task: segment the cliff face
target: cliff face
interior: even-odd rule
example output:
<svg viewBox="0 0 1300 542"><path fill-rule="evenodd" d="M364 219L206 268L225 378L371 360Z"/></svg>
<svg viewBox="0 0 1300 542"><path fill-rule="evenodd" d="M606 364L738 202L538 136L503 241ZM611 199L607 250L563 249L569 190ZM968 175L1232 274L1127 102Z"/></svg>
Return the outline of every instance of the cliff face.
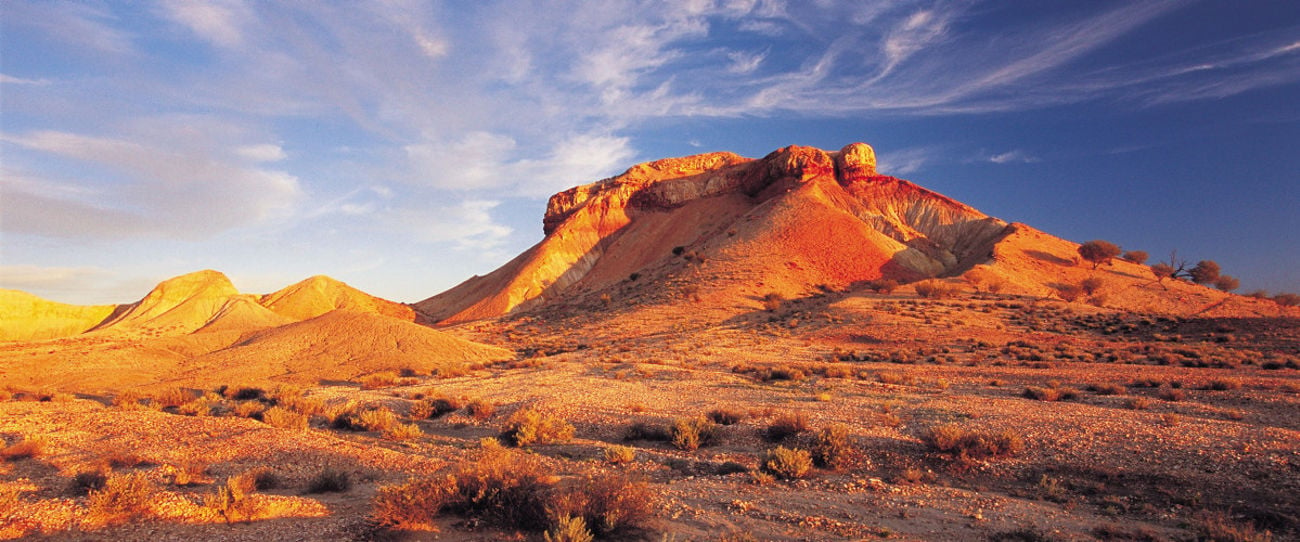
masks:
<svg viewBox="0 0 1300 542"><path fill-rule="evenodd" d="M773 262L789 262L797 272L787 280L841 283L884 276L908 279L957 273L990 257L993 243L1005 233L1006 223L904 180L878 174L873 148L856 142L835 153L798 145L780 149L758 160L723 152L660 160L634 166L621 175L566 190L551 197L543 221L544 240L491 274L473 279L415 305L426 321L457 321L496 316L556 299L575 287L585 291L607 286L634 274L653 273L677 246L691 249L723 273L765 269Z"/></svg>

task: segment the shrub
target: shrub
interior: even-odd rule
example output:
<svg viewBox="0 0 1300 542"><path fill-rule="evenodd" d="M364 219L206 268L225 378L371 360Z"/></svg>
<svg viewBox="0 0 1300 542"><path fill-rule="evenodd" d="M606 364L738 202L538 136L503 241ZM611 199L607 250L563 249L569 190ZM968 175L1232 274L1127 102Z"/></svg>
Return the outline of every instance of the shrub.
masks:
<svg viewBox="0 0 1300 542"><path fill-rule="evenodd" d="M1201 260L1193 268L1187 271L1187 276L1194 282L1201 284L1209 284L1219 280L1221 269L1218 263L1212 260Z"/></svg>
<svg viewBox="0 0 1300 542"><path fill-rule="evenodd" d="M1184 390L1174 388L1167 386L1161 386L1157 391L1157 397L1161 399L1161 400L1173 402L1182 400L1184 398L1185 394Z"/></svg>
<svg viewBox="0 0 1300 542"><path fill-rule="evenodd" d="M248 497L255 489L255 482L253 476L240 475L229 478L226 483L219 487L215 494L206 495L203 500L204 507L214 511L228 523L252 520L257 510L255 502Z"/></svg>
<svg viewBox="0 0 1300 542"><path fill-rule="evenodd" d="M101 470L80 472L73 476L68 488L68 492L76 496L86 495L93 491L101 490L105 487L107 480L107 475Z"/></svg>
<svg viewBox="0 0 1300 542"><path fill-rule="evenodd" d="M1101 290L1104 285L1104 281L1102 279L1095 277L1090 277L1081 281L1079 285L1080 289L1087 295L1092 295Z"/></svg>
<svg viewBox="0 0 1300 542"><path fill-rule="evenodd" d="M1083 290L1080 286L1069 284L1056 286L1056 288L1058 297L1067 302L1075 302L1083 296Z"/></svg>
<svg viewBox="0 0 1300 542"><path fill-rule="evenodd" d="M551 490L555 484L553 473L544 467L537 457L497 447L485 449L484 455L478 461L462 466L451 478L455 485L455 494L443 509L463 516L480 517L503 526L540 532L550 526L550 511L555 508L550 502Z"/></svg>
<svg viewBox="0 0 1300 542"><path fill-rule="evenodd" d="M917 283L914 287L918 296L929 299L942 299L954 296L959 291L959 287L937 280L929 280Z"/></svg>
<svg viewBox="0 0 1300 542"><path fill-rule="evenodd" d="M361 388L367 390L396 386L401 382L402 378L396 371L383 371L363 376L360 380Z"/></svg>
<svg viewBox="0 0 1300 542"><path fill-rule="evenodd" d="M635 451L633 447L618 445L613 445L604 448L603 454L606 462L613 464L620 464L632 462L635 458Z"/></svg>
<svg viewBox="0 0 1300 542"><path fill-rule="evenodd" d="M659 441L667 441L671 438L667 429L662 426L645 422L634 422L628 429L624 439L629 441L636 440Z"/></svg>
<svg viewBox="0 0 1300 542"><path fill-rule="evenodd" d="M1237 278L1227 275L1220 275L1214 282L1214 286L1221 291L1229 292L1235 290L1240 287L1240 282Z"/></svg>
<svg viewBox="0 0 1300 542"><path fill-rule="evenodd" d="M546 542L592 542L595 536L587 528L585 520L581 517L576 517L565 515L557 519L555 525L543 535Z"/></svg>
<svg viewBox="0 0 1300 542"><path fill-rule="evenodd" d="M108 477L103 488L89 493L87 517L87 521L92 528L102 526L122 523L138 517L143 517L151 513L151 503L158 490L141 471L128 474L113 474Z"/></svg>
<svg viewBox="0 0 1300 542"><path fill-rule="evenodd" d="M349 490L351 486L351 477L347 472L333 468L328 467L308 480L306 493L313 494L333 492L345 492Z"/></svg>
<svg viewBox="0 0 1300 542"><path fill-rule="evenodd" d="M412 423L406 424L398 423L383 432L383 436L385 439L401 441L415 439L420 437L424 434L417 423Z"/></svg>
<svg viewBox="0 0 1300 542"><path fill-rule="evenodd" d="M766 430L764 435L766 439L772 442L779 442L793 436L810 430L810 424L808 416L803 413L792 414L788 413L776 418L769 426Z"/></svg>
<svg viewBox="0 0 1300 542"><path fill-rule="evenodd" d="M241 386L236 388L226 388L224 397L238 401L261 400L266 397L265 389L254 387Z"/></svg>
<svg viewBox="0 0 1300 542"><path fill-rule="evenodd" d="M595 535L602 537L624 533L642 525L652 515L658 500L656 495L644 481L634 480L621 475L607 476L587 476L560 487L551 499L550 514L553 518L566 516L581 517Z"/></svg>
<svg viewBox="0 0 1300 542"><path fill-rule="evenodd" d="M785 480L802 479L808 475L812 466L812 460L809 452L801 449L790 449L780 446L766 453L761 462L761 470L772 475Z"/></svg>
<svg viewBox="0 0 1300 542"><path fill-rule="evenodd" d="M454 476L448 476L409 481L405 483L380 487L372 501L371 518L380 528L410 531L436 531L437 528L433 521L446 505L456 498L458 490Z"/></svg>
<svg viewBox="0 0 1300 542"><path fill-rule="evenodd" d="M762 300L762 304L765 310L772 312L779 310L785 300L784 296L776 292L771 292L764 296Z"/></svg>
<svg viewBox="0 0 1300 542"><path fill-rule="evenodd" d="M487 420L495 414L496 406L491 402L479 398L468 403L465 407L466 414L470 415L475 419L481 421Z"/></svg>
<svg viewBox="0 0 1300 542"><path fill-rule="evenodd" d="M531 408L527 408L517 412L508 419L506 427L500 436L504 442L513 446L527 446L535 444L544 444L566 442L574 436L575 428L566 421L552 415L548 415Z"/></svg>
<svg viewBox="0 0 1300 542"><path fill-rule="evenodd" d="M143 398L139 393L132 391L124 391L113 398L112 403L113 406L123 410L139 410L148 408L142 402Z"/></svg>
<svg viewBox="0 0 1300 542"><path fill-rule="evenodd" d="M1173 277L1177 270L1172 265L1162 262L1151 266L1151 270L1157 281L1162 283L1167 278Z"/></svg>
<svg viewBox="0 0 1300 542"><path fill-rule="evenodd" d="M354 427L366 431L372 431L381 432L388 431L398 423L398 418L392 411L383 407L364 410L356 414L355 420L349 423Z"/></svg>
<svg viewBox="0 0 1300 542"><path fill-rule="evenodd" d="M1028 386L1023 393L1024 397L1042 401L1048 401L1069 400L1077 398L1080 395L1077 389L1066 387L1045 387Z"/></svg>
<svg viewBox="0 0 1300 542"><path fill-rule="evenodd" d="M1133 410L1145 410L1149 408L1151 404L1150 398L1142 397L1134 397L1129 399L1125 403L1126 407Z"/></svg>
<svg viewBox="0 0 1300 542"><path fill-rule="evenodd" d="M677 418L669 428L670 442L679 449L692 452L702 446L706 446L712 442L716 434L717 425L704 416Z"/></svg>
<svg viewBox="0 0 1300 542"><path fill-rule="evenodd" d="M879 294L887 295L890 294L899 287L898 281L891 279L879 279L867 282L867 288Z"/></svg>
<svg viewBox="0 0 1300 542"><path fill-rule="evenodd" d="M26 437L21 440L13 444L0 448L0 459L7 461L14 461L36 457L40 456L44 453L45 441L38 437Z"/></svg>
<svg viewBox="0 0 1300 542"><path fill-rule="evenodd" d="M1237 380L1222 378L1212 380L1205 385L1203 389L1218 391L1226 391L1238 389L1241 387L1241 383Z"/></svg>
<svg viewBox="0 0 1300 542"><path fill-rule="evenodd" d="M1080 245L1078 252L1081 257L1086 261L1092 263L1092 268L1097 269L1099 265L1106 264L1110 264L1113 259L1121 254L1121 249L1112 243L1101 240L1093 240Z"/></svg>
<svg viewBox="0 0 1300 542"><path fill-rule="evenodd" d="M1119 384L1109 383L1104 383L1100 384L1090 384L1087 389L1099 395L1120 395L1126 393L1127 389L1123 386Z"/></svg>
<svg viewBox="0 0 1300 542"><path fill-rule="evenodd" d="M923 440L931 450L951 455L960 460L973 460L986 458L1014 456L1024 450L1023 438L1010 430L997 433L986 433L971 431L952 423L929 427L922 435Z"/></svg>
<svg viewBox="0 0 1300 542"><path fill-rule="evenodd" d="M262 415L262 421L274 427L298 430L305 430L308 426L308 415L296 412L280 406L275 406L265 411Z"/></svg>
<svg viewBox="0 0 1300 542"><path fill-rule="evenodd" d="M204 396L194 399L178 407L178 413L183 415L192 416L211 416L217 405L211 398Z"/></svg>
<svg viewBox="0 0 1300 542"><path fill-rule="evenodd" d="M1230 542L1270 542L1275 539L1269 530L1259 531L1253 524L1237 522L1222 512L1202 512L1195 515L1193 526L1203 540Z"/></svg>
<svg viewBox="0 0 1300 542"><path fill-rule="evenodd" d="M431 418L433 412L433 406L428 400L420 400L412 404L409 413L410 418L418 420Z"/></svg>
<svg viewBox="0 0 1300 542"><path fill-rule="evenodd" d="M1125 251L1121 257L1125 261L1140 265L1144 264L1149 259L1149 255L1147 252L1139 250Z"/></svg>
<svg viewBox="0 0 1300 542"><path fill-rule="evenodd" d="M1281 293L1274 295L1272 299L1278 304L1285 307L1289 307L1300 306L1300 295L1292 293Z"/></svg>
<svg viewBox="0 0 1300 542"><path fill-rule="evenodd" d="M848 457L850 449L848 434L848 427L842 424L833 424L821 429L814 437L810 452L814 464L821 468L836 469L842 467Z"/></svg>
<svg viewBox="0 0 1300 542"><path fill-rule="evenodd" d="M732 425L740 422L745 417L745 413L739 410L719 407L709 411L706 415L712 421L721 425Z"/></svg>
<svg viewBox="0 0 1300 542"><path fill-rule="evenodd" d="M267 408L265 404L259 401L251 400L238 403L232 412L238 417L253 418L262 418L263 413Z"/></svg>

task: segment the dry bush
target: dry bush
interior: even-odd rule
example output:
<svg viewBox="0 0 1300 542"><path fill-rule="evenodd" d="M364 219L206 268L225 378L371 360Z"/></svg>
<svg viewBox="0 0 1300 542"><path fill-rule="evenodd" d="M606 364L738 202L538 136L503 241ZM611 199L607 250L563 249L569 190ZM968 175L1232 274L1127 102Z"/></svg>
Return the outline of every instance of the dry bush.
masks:
<svg viewBox="0 0 1300 542"><path fill-rule="evenodd" d="M133 391L124 391L113 398L111 405L122 410L143 410L149 407L142 402L144 397L138 393Z"/></svg>
<svg viewBox="0 0 1300 542"><path fill-rule="evenodd" d="M678 418L669 427L670 442L679 449L686 451L694 451L700 447L709 445L715 438L718 426L703 415L698 416Z"/></svg>
<svg viewBox="0 0 1300 542"><path fill-rule="evenodd" d="M433 413L433 407L430 401L423 400L412 403L409 413L409 417L416 420L427 419L431 417Z"/></svg>
<svg viewBox="0 0 1300 542"><path fill-rule="evenodd" d="M389 430L398 423L398 417L390 410L384 407L372 408L363 408L354 403L350 402L335 412L331 424L333 428L355 431L372 431L381 432Z"/></svg>
<svg viewBox="0 0 1300 542"><path fill-rule="evenodd" d="M310 416L323 413L325 409L324 402L318 398L306 396L305 391L299 387L286 385L280 385L269 394L274 405Z"/></svg>
<svg viewBox="0 0 1300 542"><path fill-rule="evenodd" d="M1165 401L1175 402L1182 400L1185 396L1185 390L1175 388L1165 385L1158 388L1156 393L1158 398Z"/></svg>
<svg viewBox="0 0 1300 542"><path fill-rule="evenodd" d="M1056 288L1058 297L1067 302L1074 302L1081 298L1084 294L1083 290L1080 286L1069 284L1056 286Z"/></svg>
<svg viewBox="0 0 1300 542"><path fill-rule="evenodd" d="M566 515L560 517L555 521L555 525L544 534L544 540L547 542L593 542L594 536L587 527L586 522L582 517L575 517Z"/></svg>
<svg viewBox="0 0 1300 542"><path fill-rule="evenodd" d="M457 488L454 476L448 476L425 479L412 480L405 483L380 487L372 501L371 519L381 528L408 531L438 531L434 521L444 507L456 497Z"/></svg>
<svg viewBox="0 0 1300 542"><path fill-rule="evenodd" d="M765 295L762 299L762 304L764 309L770 312L773 312L780 309L782 305L785 301L785 297L781 294L776 292L772 292Z"/></svg>
<svg viewBox="0 0 1300 542"><path fill-rule="evenodd" d="M745 413L737 409L719 407L709 411L706 415L710 420L720 425L732 425L740 422L745 417Z"/></svg>
<svg viewBox="0 0 1300 542"><path fill-rule="evenodd" d="M85 521L92 528L123 523L136 518L145 517L152 513L152 502L158 490L141 471L128 474L113 474L109 476L102 489L90 492L88 500L88 508Z"/></svg>
<svg viewBox="0 0 1300 542"><path fill-rule="evenodd" d="M168 390L156 393L151 396L151 402L160 408L176 408L196 398L196 394L183 388L173 388Z"/></svg>
<svg viewBox="0 0 1300 542"><path fill-rule="evenodd" d="M239 402L235 406L233 412L235 416L248 418L261 419L263 414L266 409L266 405L260 401L253 400Z"/></svg>
<svg viewBox="0 0 1300 542"><path fill-rule="evenodd" d="M1023 393L1024 397L1046 402L1062 400L1069 400L1077 398L1080 394L1077 389L1066 387L1045 387L1028 386Z"/></svg>
<svg viewBox="0 0 1300 542"><path fill-rule="evenodd" d="M597 476L590 475L560 486L550 499L551 503L547 510L553 521L564 516L581 517L593 534L602 538L626 533L642 526L653 514L659 499L646 482L631 479L621 475Z"/></svg>
<svg viewBox="0 0 1300 542"><path fill-rule="evenodd" d="M306 493L313 494L332 492L345 492L351 488L351 477L347 472L333 468L327 467L307 481Z"/></svg>
<svg viewBox="0 0 1300 542"><path fill-rule="evenodd" d="M801 412L799 413L789 413L783 414L776 418L766 429L764 433L764 437L771 442L779 442L795 435L809 431L811 427L807 414Z"/></svg>
<svg viewBox="0 0 1300 542"><path fill-rule="evenodd" d="M177 410L179 414L190 416L208 416L212 415L214 410L219 404L219 400L214 400L212 397L206 396L199 397L179 406Z"/></svg>
<svg viewBox="0 0 1300 542"><path fill-rule="evenodd" d="M37 457L44 453L45 443L44 438L28 436L13 444L0 448L0 459L7 461L15 461Z"/></svg>
<svg viewBox="0 0 1300 542"><path fill-rule="evenodd" d="M398 441L415 439L424 435L418 424L414 423L404 424L398 423L383 432L383 438Z"/></svg>
<svg viewBox="0 0 1300 542"><path fill-rule="evenodd" d="M890 294L899 287L899 282L892 279L876 279L878 280L867 281L865 287L879 294L886 295Z"/></svg>
<svg viewBox="0 0 1300 542"><path fill-rule="evenodd" d="M1235 390L1241 388L1241 384L1238 380L1223 378L1217 378L1219 379L1214 379L1207 383L1203 388L1204 389L1216 391L1224 391Z"/></svg>
<svg viewBox="0 0 1300 542"><path fill-rule="evenodd" d="M1020 435L1010 430L997 433L987 433L972 431L955 424L944 424L930 427L922 434L923 441L933 451L948 454L961 461L1013 456L1023 451L1024 443Z"/></svg>
<svg viewBox="0 0 1300 542"><path fill-rule="evenodd" d="M172 476L172 483L177 486L189 486L199 484L201 480L204 480L208 469L208 464L195 460L187 460L174 465L169 466L168 470Z"/></svg>
<svg viewBox="0 0 1300 542"><path fill-rule="evenodd" d="M432 409L432 413L430 417L437 418L456 411L460 409L462 405L460 399L445 397L437 397L430 400L430 404Z"/></svg>
<svg viewBox="0 0 1300 542"><path fill-rule="evenodd" d="M361 377L359 381L362 389L367 390L377 389L396 386L403 378L395 371L381 371Z"/></svg>
<svg viewBox="0 0 1300 542"><path fill-rule="evenodd" d="M465 409L465 413L477 420L484 421L492 417L496 413L496 408L495 404L489 401L481 399L475 399L466 404Z"/></svg>
<svg viewBox="0 0 1300 542"><path fill-rule="evenodd" d="M1151 400L1145 397L1133 397L1125 401L1125 407L1134 410L1145 410L1151 407Z"/></svg>
<svg viewBox="0 0 1300 542"><path fill-rule="evenodd" d="M1127 392L1127 388L1120 384L1108 383L1102 383L1100 384L1088 384L1087 389L1099 395L1121 395Z"/></svg>
<svg viewBox="0 0 1300 542"><path fill-rule="evenodd" d="M104 488L108 478L106 472L99 470L85 471L75 474L69 484L67 492L75 496L82 496Z"/></svg>
<svg viewBox="0 0 1300 542"><path fill-rule="evenodd" d="M1080 282L1079 287L1083 292L1085 294L1092 295L1100 291L1104 286L1104 281L1097 277L1091 277L1084 279Z"/></svg>
<svg viewBox="0 0 1300 542"><path fill-rule="evenodd" d="M663 426L646 422L635 422L627 429L624 439L628 441L638 440L655 441L667 441L671 439L668 429Z"/></svg>
<svg viewBox="0 0 1300 542"><path fill-rule="evenodd" d="M1125 251L1121 257L1124 260L1135 264L1142 265L1149 259L1149 255L1147 252L1139 250L1132 250L1128 251Z"/></svg>
<svg viewBox="0 0 1300 542"><path fill-rule="evenodd" d="M819 467L830 469L837 469L843 466L849 455L851 448L848 435L848 426L841 424L833 424L823 428L814 435L810 451L813 462Z"/></svg>
<svg viewBox="0 0 1300 542"><path fill-rule="evenodd" d="M226 398L238 401L261 400L267 397L265 390L259 387L251 386L235 386L233 387L227 387L222 391L222 395Z"/></svg>
<svg viewBox="0 0 1300 542"><path fill-rule="evenodd" d="M807 476L811 470L812 464L811 454L807 451L795 448L791 449L780 446L766 453L761 462L761 470L776 477L786 480L801 479Z"/></svg>
<svg viewBox="0 0 1300 542"><path fill-rule="evenodd" d="M1274 538L1272 533L1267 530L1260 531L1253 524L1234 521L1231 517L1221 512L1213 512L1203 511L1196 514L1193 520L1193 527L1203 540L1218 542L1272 542Z"/></svg>
<svg viewBox="0 0 1300 542"><path fill-rule="evenodd" d="M307 414L298 412L279 406L275 406L265 411L262 415L262 421L274 427L297 430L305 430L308 426L309 418Z"/></svg>
<svg viewBox="0 0 1300 542"><path fill-rule="evenodd" d="M527 446L535 444L544 444L566 442L574 436L575 432L574 426L562 419L552 415L542 413L532 408L526 408L515 413L508 420L505 428L500 436L503 442L513 446Z"/></svg>
<svg viewBox="0 0 1300 542"><path fill-rule="evenodd" d="M1288 293L1280 293L1273 296L1271 299L1279 305L1286 307L1291 307L1300 306L1300 294Z"/></svg>
<svg viewBox="0 0 1300 542"><path fill-rule="evenodd" d="M927 280L915 284L914 288L918 296L929 299L942 299L955 296L960 290L958 286L949 284L938 280Z"/></svg>
<svg viewBox="0 0 1300 542"><path fill-rule="evenodd" d="M255 477L250 475L242 474L228 479L226 483L217 488L216 493L204 496L203 505L224 519L228 524L238 522L249 521L256 515L258 508L255 500L249 498L256 488Z"/></svg>
<svg viewBox="0 0 1300 542"><path fill-rule="evenodd" d="M612 464L621 464L631 462L635 460L635 449L629 446L616 445L612 445L604 448L603 453L605 461Z"/></svg>
<svg viewBox="0 0 1300 542"><path fill-rule="evenodd" d="M262 467L253 469L245 474L252 479L255 489L261 491L276 489L280 488L284 486L284 482L276 472L269 468Z"/></svg>
<svg viewBox="0 0 1300 542"><path fill-rule="evenodd" d="M479 461L462 465L451 479L455 484L455 495L443 509L462 516L480 517L499 525L539 532L550 526L550 491L555 482L553 473L542 465L538 457L501 448L487 448Z"/></svg>
<svg viewBox="0 0 1300 542"><path fill-rule="evenodd" d="M1092 269L1096 269L1100 265L1105 264L1109 265L1114 258L1120 256L1122 250L1117 245L1103 240L1094 240L1081 244L1077 250L1081 257L1092 264Z"/></svg>

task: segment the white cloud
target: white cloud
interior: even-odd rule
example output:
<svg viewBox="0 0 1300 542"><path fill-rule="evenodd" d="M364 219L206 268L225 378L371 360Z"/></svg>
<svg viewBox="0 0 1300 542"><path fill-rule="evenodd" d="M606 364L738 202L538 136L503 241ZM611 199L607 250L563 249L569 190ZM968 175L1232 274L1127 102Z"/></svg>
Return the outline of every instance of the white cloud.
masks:
<svg viewBox="0 0 1300 542"><path fill-rule="evenodd" d="M258 166L269 150L261 147L262 155L252 160L239 151L247 146L189 138L184 127L163 122L135 132L133 139L96 136L49 130L37 131L20 135L0 134L0 140L22 150L20 158L27 163L41 163L51 157L81 163L103 171L96 177L65 183L35 174L4 179L7 202L24 204L5 214L5 229L39 235L108 237L124 235L150 235L168 237L202 237L286 215L302 195L299 179L288 173ZM151 131L171 135L171 139L149 139Z"/></svg>
<svg viewBox="0 0 1300 542"><path fill-rule="evenodd" d="M165 16L188 29L199 37L221 47L230 48L238 47L244 43L244 27L252 17L250 10L241 0L165 0L159 4Z"/></svg>
<svg viewBox="0 0 1300 542"><path fill-rule="evenodd" d="M998 164L1017 163L1031 163L1040 162L1040 159L1029 154L1022 150L1017 149L986 157L987 161Z"/></svg>
<svg viewBox="0 0 1300 542"><path fill-rule="evenodd" d="M510 227L497 223L490 213L501 201L469 199L452 205L425 206L397 209L385 214L385 219L393 222L394 226L408 232L422 241L432 243L450 243L460 250L492 250L500 247L513 231Z"/></svg>
<svg viewBox="0 0 1300 542"><path fill-rule="evenodd" d="M46 79L29 79L16 77L1 73L0 74L0 84L26 85L37 86L45 86L50 84L50 80Z"/></svg>
<svg viewBox="0 0 1300 542"><path fill-rule="evenodd" d="M256 144L241 146L235 149L235 154L238 156L253 162L259 163L280 161L286 158L284 151L279 145L273 144Z"/></svg>
<svg viewBox="0 0 1300 542"><path fill-rule="evenodd" d="M764 60L767 53L735 51L726 54L732 63L728 66L727 71L734 74L748 74L754 72Z"/></svg>
<svg viewBox="0 0 1300 542"><path fill-rule="evenodd" d="M631 165L629 161L635 156L628 138L596 134L580 134L560 139L538 157L521 157L516 141L508 136L484 132L474 132L451 144L431 142L407 146L405 150L418 183L439 189L462 192L503 190L512 196L544 197L576 185L594 181L613 174Z"/></svg>

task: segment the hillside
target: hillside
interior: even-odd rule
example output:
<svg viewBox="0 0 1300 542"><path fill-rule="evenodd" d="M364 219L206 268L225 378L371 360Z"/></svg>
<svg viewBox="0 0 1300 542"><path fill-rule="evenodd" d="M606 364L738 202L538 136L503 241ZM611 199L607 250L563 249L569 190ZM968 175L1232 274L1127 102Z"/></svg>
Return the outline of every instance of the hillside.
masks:
<svg viewBox="0 0 1300 542"><path fill-rule="evenodd" d="M81 306L54 302L17 290L0 289L0 341L40 340L72 335L84 332L95 327L111 315L117 306L112 305Z"/></svg>
<svg viewBox="0 0 1300 542"><path fill-rule="evenodd" d="M878 173L873 149L856 142L835 153L807 147L786 147L755 161L726 152L660 160L634 166L621 175L552 195L543 222L545 239L501 267L413 305L424 321L452 323L575 304L591 304L596 298L636 298L644 303L669 305L684 298L696 302L699 314L718 312L719 317L760 308L759 300L768 295L795 297L826 290L842 290L879 278L907 283L930 278L946 278L973 288L957 278L979 266L976 275L1008 294L1053 298L1061 287L1095 276L1105 285L1094 304L1129 310L1216 315L1278 315L1278 306L1186 283L1157 284L1147 267L1121 261L1096 271L1078 263L1077 244L1018 223L1012 224L907 181Z"/></svg>

